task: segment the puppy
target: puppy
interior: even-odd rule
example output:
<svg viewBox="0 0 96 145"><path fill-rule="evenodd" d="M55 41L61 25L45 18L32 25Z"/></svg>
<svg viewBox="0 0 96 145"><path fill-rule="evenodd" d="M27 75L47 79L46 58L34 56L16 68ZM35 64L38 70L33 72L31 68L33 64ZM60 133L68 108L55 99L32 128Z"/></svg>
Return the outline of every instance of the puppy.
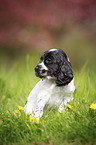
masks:
<svg viewBox="0 0 96 145"><path fill-rule="evenodd" d="M72 68L69 60L67 56L63 50L56 48L54 48L44 52L40 59L40 63L36 65L35 70L35 75L41 79L36 85L30 93L26 104L24 107L25 113L27 114L31 113L30 117L34 117L39 119L43 114L43 110L46 104L50 107L55 106L59 107L58 108L58 111L61 112L67 104L68 103L73 99L72 95L75 89L74 82L74 80Z"/></svg>

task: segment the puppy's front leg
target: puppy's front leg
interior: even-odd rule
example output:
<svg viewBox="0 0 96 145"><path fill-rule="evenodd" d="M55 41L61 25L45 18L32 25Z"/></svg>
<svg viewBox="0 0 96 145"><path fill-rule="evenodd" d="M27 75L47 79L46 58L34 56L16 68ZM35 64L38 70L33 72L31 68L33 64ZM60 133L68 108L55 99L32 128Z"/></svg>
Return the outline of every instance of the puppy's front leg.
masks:
<svg viewBox="0 0 96 145"><path fill-rule="evenodd" d="M61 112L65 110L65 105L66 107L68 102L69 104L71 100L73 100L72 94L70 95L71 97L68 96L64 98L64 100L60 105L58 111Z"/></svg>
<svg viewBox="0 0 96 145"><path fill-rule="evenodd" d="M34 117L38 119L42 117L43 113L43 109L45 105L48 101L49 97L48 94L44 96L41 95L43 94L39 94L38 98L37 96L37 101L36 106L34 110L34 116L33 114L29 117Z"/></svg>

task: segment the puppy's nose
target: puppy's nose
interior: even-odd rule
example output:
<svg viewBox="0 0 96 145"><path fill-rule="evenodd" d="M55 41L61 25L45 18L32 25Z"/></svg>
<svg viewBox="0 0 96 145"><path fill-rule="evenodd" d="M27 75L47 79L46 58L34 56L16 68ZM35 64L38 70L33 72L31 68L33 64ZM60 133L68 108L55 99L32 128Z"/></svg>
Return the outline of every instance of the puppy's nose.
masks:
<svg viewBox="0 0 96 145"><path fill-rule="evenodd" d="M39 66L37 64L35 67L35 71L39 70Z"/></svg>

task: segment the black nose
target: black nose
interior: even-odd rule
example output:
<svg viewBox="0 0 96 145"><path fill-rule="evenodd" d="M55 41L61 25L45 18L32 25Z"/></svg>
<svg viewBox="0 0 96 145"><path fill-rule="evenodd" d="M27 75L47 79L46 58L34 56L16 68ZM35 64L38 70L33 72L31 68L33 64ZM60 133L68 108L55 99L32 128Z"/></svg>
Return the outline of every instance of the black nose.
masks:
<svg viewBox="0 0 96 145"><path fill-rule="evenodd" d="M35 71L38 71L39 70L39 66L37 64L35 67Z"/></svg>

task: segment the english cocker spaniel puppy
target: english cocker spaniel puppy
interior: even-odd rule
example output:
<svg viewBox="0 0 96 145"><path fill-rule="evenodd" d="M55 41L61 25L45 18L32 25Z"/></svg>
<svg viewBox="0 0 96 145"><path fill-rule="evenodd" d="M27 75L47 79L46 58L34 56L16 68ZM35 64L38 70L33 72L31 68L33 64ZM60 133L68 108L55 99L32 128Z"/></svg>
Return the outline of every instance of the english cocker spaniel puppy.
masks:
<svg viewBox="0 0 96 145"><path fill-rule="evenodd" d="M44 52L40 59L40 63L35 66L35 75L41 79L36 85L30 93L28 97L26 105L24 107L25 113L27 114L31 113L30 117L34 117L39 119L43 114L43 110L46 104L47 104L48 107L56 106L58 107L58 111L61 112L70 101L71 100L73 99L72 95L75 89L74 82L74 78L72 68L69 60L67 56L63 50L56 48L54 48Z"/></svg>

